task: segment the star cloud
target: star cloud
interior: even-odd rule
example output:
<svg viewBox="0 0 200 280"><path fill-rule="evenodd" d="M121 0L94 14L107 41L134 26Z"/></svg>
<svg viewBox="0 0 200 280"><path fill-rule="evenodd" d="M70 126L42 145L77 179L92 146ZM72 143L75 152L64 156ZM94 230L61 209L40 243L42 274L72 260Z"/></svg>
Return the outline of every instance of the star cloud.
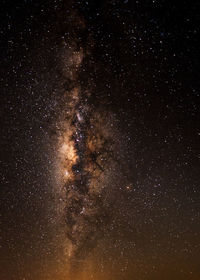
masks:
<svg viewBox="0 0 200 280"><path fill-rule="evenodd" d="M116 146L113 140L116 130L109 124L114 122L112 114L106 111L100 106L94 106L94 98L92 94L93 90L88 86L88 88L82 87L79 78L79 71L84 59L89 53L87 49L84 51L83 47L74 39L69 42L64 42L61 56L62 60L63 83L64 87L63 94L63 109L57 122L58 132L58 163L57 167L60 174L60 181L63 185L65 198L64 197L65 204L64 209L66 245L66 258L72 270L80 263L95 245L98 238L102 235L104 227L109 219L108 208L106 199L105 182L110 175L112 168L114 164L113 157ZM78 28L76 21L74 24L78 29L83 30L84 26L83 21Z"/></svg>

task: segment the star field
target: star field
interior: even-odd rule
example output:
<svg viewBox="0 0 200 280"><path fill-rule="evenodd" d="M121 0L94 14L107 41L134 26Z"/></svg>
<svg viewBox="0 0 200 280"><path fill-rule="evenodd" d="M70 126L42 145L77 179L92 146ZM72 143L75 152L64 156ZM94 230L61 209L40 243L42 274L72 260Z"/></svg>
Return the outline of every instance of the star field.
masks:
<svg viewBox="0 0 200 280"><path fill-rule="evenodd" d="M179 4L163 1L57 1L3 1L1 15L1 111L1 139L0 179L1 185L0 280L82 280L87 279L102 280L150 280L161 279L198 280L200 275L200 207L199 170L199 59L199 2L183 1Z"/></svg>

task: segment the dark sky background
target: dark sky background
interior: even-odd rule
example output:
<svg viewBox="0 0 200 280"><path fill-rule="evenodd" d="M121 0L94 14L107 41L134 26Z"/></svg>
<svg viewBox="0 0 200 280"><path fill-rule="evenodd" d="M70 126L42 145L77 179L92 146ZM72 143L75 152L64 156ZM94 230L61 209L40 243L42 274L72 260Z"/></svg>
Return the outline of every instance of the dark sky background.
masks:
<svg viewBox="0 0 200 280"><path fill-rule="evenodd" d="M68 17L75 9L85 21L85 37L91 37L89 44L93 45L91 52L91 59L96 71L90 70L90 63L86 61L80 75L80 83L86 83L88 77L94 88L96 101L112 112L117 121L121 145L127 148L119 151L120 165L127 168L120 182L123 186L123 178L129 178L131 188L125 190L120 188L115 190L115 203L111 210L113 219L90 257L93 261L93 267L80 279L108 279L140 280L171 279L196 280L200 279L200 216L199 139L200 135L199 122L199 83L200 79L199 56L200 1L166 1L162 0L142 1L61 1L5 1L1 2L1 49L0 53L1 67L1 106L0 115L1 129L0 140L1 146L0 175L1 207L1 219L0 280L36 280L66 279L56 233L55 220L54 166L55 146L52 140L54 129L52 124L59 113L59 66L60 60L59 53L63 36L70 32Z"/></svg>

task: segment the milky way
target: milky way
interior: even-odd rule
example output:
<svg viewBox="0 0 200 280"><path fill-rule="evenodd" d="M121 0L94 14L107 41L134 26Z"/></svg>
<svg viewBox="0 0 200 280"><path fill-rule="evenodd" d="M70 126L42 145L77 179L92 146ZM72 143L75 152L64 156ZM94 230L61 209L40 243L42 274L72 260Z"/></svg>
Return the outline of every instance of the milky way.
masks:
<svg viewBox="0 0 200 280"><path fill-rule="evenodd" d="M67 242L66 249L66 257L71 264L77 266L77 263L85 257L96 244L96 242L103 233L104 228L109 220L109 216L107 196L109 191L106 187L108 179L113 172L114 158L116 159L116 144L114 138L116 139L117 129L113 127L113 123L115 123L114 116L102 106L96 102L91 83L85 82L86 86L81 86L81 80L79 76L80 69L85 60L90 56L91 44L84 46L77 42L76 37L70 37L70 40L64 42L62 48L60 61L63 74L62 82L64 86L62 93L62 101L64 105L56 125L59 127L58 140L58 162L57 166L61 184L63 184L65 198L64 217L66 225L65 232ZM84 23L75 14L71 23L73 29L77 28L79 35L84 32ZM74 36L78 36L75 32Z"/></svg>

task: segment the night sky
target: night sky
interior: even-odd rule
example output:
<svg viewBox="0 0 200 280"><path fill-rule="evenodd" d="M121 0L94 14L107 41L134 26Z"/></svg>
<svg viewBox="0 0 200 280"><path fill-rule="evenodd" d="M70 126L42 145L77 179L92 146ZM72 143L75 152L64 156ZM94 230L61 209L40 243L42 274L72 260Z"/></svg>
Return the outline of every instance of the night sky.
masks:
<svg viewBox="0 0 200 280"><path fill-rule="evenodd" d="M44 1L20 0L16 1L2 0L0 15L1 20L0 37L1 84L0 137L1 150L0 165L0 207L1 211L0 246L0 280L193 280L200 280L200 190L199 159L200 122L199 100L200 66L199 59L200 1L189 1L146 0L142 1L120 0L86 1L48 0Z"/></svg>

